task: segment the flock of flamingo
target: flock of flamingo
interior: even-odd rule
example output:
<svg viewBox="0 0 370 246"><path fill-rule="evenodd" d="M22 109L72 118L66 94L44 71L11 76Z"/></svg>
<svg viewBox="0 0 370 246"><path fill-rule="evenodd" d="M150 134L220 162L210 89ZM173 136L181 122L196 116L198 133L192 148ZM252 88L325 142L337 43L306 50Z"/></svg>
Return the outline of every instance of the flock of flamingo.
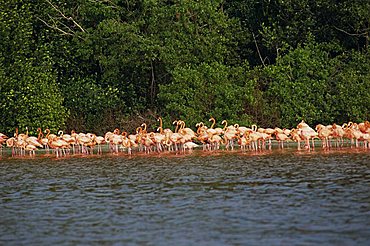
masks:
<svg viewBox="0 0 370 246"><path fill-rule="evenodd" d="M119 129L105 133L104 137L91 133L77 133L73 131L69 134L65 134L61 131L53 135L48 128L44 131L38 128L38 137L28 135L28 128L26 133L18 133L18 127L12 138L0 133L0 144L1 154L4 146L11 148L12 156L25 156L27 152L31 156L35 155L36 150L43 148L48 154L52 151L58 157L74 154L103 154L102 145L106 144L110 153L126 153L130 155L134 153L168 152L183 153L191 151L198 147L206 151L212 151L221 149L232 150L236 147L243 151L256 151L272 148L272 140L276 140L279 148L284 148L284 144L289 141L296 141L298 150L315 148L315 139L321 140L321 147L325 149L342 147L346 144L352 147L370 149L370 125L369 121L358 123L349 122L342 125L325 125L319 124L313 129L303 121L298 124L296 128L291 129L271 128L258 128L255 124L249 128L235 124L230 126L226 120L222 121L223 128L215 127L216 122L215 118L209 118L212 126L208 127L202 122L196 124L196 133L181 120L173 121L175 129L163 128L162 119L158 117L159 127L154 131L148 132L146 122L137 128L135 134L129 134L125 131L121 132Z"/></svg>

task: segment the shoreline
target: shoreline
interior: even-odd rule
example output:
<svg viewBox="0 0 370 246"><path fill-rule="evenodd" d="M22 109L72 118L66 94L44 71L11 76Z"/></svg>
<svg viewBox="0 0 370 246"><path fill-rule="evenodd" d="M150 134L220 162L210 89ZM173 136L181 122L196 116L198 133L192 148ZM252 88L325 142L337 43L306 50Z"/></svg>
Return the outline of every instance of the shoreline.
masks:
<svg viewBox="0 0 370 246"><path fill-rule="evenodd" d="M191 150L179 151L173 151L165 150L161 152L154 150L149 153L138 150L138 147L133 149L130 155L125 148L120 148L118 153L110 151L107 144L102 145L102 153L97 153L97 147L93 148L93 153L73 153L71 149L64 154L59 150L59 156L56 156L55 150L37 149L34 154L29 154L28 151L22 155L18 154L12 155L12 149L5 147L3 147L0 153L0 160L15 159L35 159L39 158L41 159L45 158L56 159L79 158L93 158L116 157L124 157L128 158L141 157L167 157L174 156L178 157L193 156L204 156L227 155L248 155L253 156L284 153L310 154L321 153L341 153L345 152L350 153L370 153L370 149L366 148L362 145L358 147L352 146L350 144L346 144L342 147L323 148L320 140L315 140L315 148L307 149L303 147L299 150L297 148L297 142L292 142L286 143L284 148L280 148L277 141L272 141L271 149L268 148L255 150L251 149L241 149L239 145L235 145L233 150L229 149L225 149L225 145L223 145L217 150L203 150L203 146L201 145Z"/></svg>

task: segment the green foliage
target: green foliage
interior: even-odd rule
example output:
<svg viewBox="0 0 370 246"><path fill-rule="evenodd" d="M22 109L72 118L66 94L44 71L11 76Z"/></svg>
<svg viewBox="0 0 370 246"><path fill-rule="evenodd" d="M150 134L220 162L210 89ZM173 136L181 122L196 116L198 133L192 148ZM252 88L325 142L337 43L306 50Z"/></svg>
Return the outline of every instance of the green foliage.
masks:
<svg viewBox="0 0 370 246"><path fill-rule="evenodd" d="M286 54L290 47L295 48L304 43L309 36L313 35L318 43L336 43L346 50L355 49L367 49L369 44L369 37L370 29L369 22L370 2L365 0L346 0L342 1L322 0L313 1L307 0L293 0L279 1L263 0L259 1L247 0L230 0L225 2L226 10L229 16L238 18L243 28L247 30L255 36L255 40L251 40L248 44L243 43L239 44L245 54L248 54L247 58L251 64L274 64L278 56Z"/></svg>
<svg viewBox="0 0 370 246"><path fill-rule="evenodd" d="M192 1L179 1L175 4L168 6L168 4L162 4L162 6L153 8L152 13L149 17L145 19L149 31L156 34L161 45L160 52L160 58L166 65L171 70L180 65L205 63L220 62L226 62L232 60L234 55L233 48L235 45L235 40L233 40L233 31L236 31L237 26L235 21L231 19L222 11L220 11L222 1L211 1L207 0L202 2Z"/></svg>
<svg viewBox="0 0 370 246"><path fill-rule="evenodd" d="M110 87L109 86L104 88L100 87L95 83L96 79L92 75L91 77L81 78L73 78L62 86L61 87L65 96L65 106L70 109L71 115L68 119L68 129L79 131L92 131L101 133L102 129L106 128L103 123L99 124L101 122L105 122L106 113L111 109L125 107L124 102L120 101L119 96L120 94L124 93L124 90L121 91L116 88Z"/></svg>
<svg viewBox="0 0 370 246"><path fill-rule="evenodd" d="M1 66L0 77L0 111L3 118L0 124L0 130L11 134L17 126L21 129L29 128L31 132L36 132L37 127L48 128L52 130L56 130L63 126L67 115L67 110L62 106L63 98L59 92L56 83L55 71L53 71L48 48L42 44L37 45L34 38L35 34L33 29L31 4L26 1L15 1L3 6L7 11L0 13L0 36L6 37L0 41Z"/></svg>
<svg viewBox="0 0 370 246"><path fill-rule="evenodd" d="M198 66L188 66L175 69L173 73L173 83L161 87L159 98L164 106L163 111L168 113L172 119L182 119L190 123L193 127L197 123L213 117L219 121L226 119L235 123L250 124L250 118L244 114L245 105L253 100L253 86L252 81L246 80L247 66L241 67L230 67L217 63L208 64L204 62Z"/></svg>
<svg viewBox="0 0 370 246"><path fill-rule="evenodd" d="M286 127L291 127L296 125L296 123L303 119L307 122L312 123L328 123L333 122L334 118L331 112L333 108L330 89L328 86L328 81L331 75L331 61L327 52L318 45L314 43L309 43L290 52L286 55L278 59L276 65L269 66L264 69L267 76L270 80L266 94L269 98L280 114L280 121L276 124Z"/></svg>
<svg viewBox="0 0 370 246"><path fill-rule="evenodd" d="M3 116L0 126L0 131L12 132L15 127L49 127L56 130L65 126L69 130L104 132L127 123L134 124L147 119L138 116L153 118L153 114L161 114L167 122L181 117L191 126L212 116L219 122L224 119L234 123L247 125L253 122L265 127L274 125L292 127L303 118L310 123L324 123L369 120L369 20L370 2L361 0L329 1L290 0L286 1L217 0L193 1L182 0L172 1L148 0L73 1L61 0L55 1L9 0L0 3L0 112Z"/></svg>
<svg viewBox="0 0 370 246"><path fill-rule="evenodd" d="M0 76L1 81L0 93L2 96L0 99L0 106L1 114L5 116L1 122L0 128L6 132L11 133L17 126L21 129L29 128L31 133L36 133L36 129L40 127L44 129L48 128L55 131L63 127L67 114L66 110L62 105L63 99L58 91L55 81L55 76L51 70L51 65L45 64L35 67L33 59L19 60L12 64L12 70L11 74L7 75L3 72Z"/></svg>
<svg viewBox="0 0 370 246"><path fill-rule="evenodd" d="M90 64L92 59L101 68L96 77L96 83L100 85L102 89L111 89L123 92L118 95L127 107L117 105L122 112L128 113L134 110L141 110L147 102L148 89L150 85L153 54L156 45L154 41L143 36L140 32L140 26L136 23L128 24L112 19L102 21L94 32L88 35L86 40L81 46L78 51L83 61ZM91 54L86 52L95 52Z"/></svg>
<svg viewBox="0 0 370 246"><path fill-rule="evenodd" d="M272 106L278 110L279 114L279 121L275 124L287 127L291 127L296 125L302 119L312 124L322 123L327 124L335 122L342 123L349 120L358 121L364 120L369 117L369 88L370 84L369 75L368 55L364 55L358 52L356 52L333 58L329 56L329 52L326 45L319 45L313 42L311 42L306 45L293 50L286 55L277 60L276 65L269 66L264 69L266 78L268 79L268 87L265 94Z"/></svg>
<svg viewBox="0 0 370 246"><path fill-rule="evenodd" d="M337 73L333 78L332 84L336 95L334 103L338 122L350 122L348 121L359 122L370 119L370 52L363 54L359 52L352 52L352 53L343 55L337 58L338 61L336 65Z"/></svg>

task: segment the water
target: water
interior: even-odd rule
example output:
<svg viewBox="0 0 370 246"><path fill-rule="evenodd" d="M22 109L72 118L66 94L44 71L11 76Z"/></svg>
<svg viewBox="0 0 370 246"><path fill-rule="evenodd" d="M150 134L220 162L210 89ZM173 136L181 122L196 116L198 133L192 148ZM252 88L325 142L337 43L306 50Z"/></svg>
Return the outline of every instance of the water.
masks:
<svg viewBox="0 0 370 246"><path fill-rule="evenodd" d="M1 157L0 166L0 244L9 245L175 245L370 245L370 151L344 149L331 151L314 151L278 150L255 153L230 152L206 153L199 151L186 155L116 156L107 155L81 158L77 157L56 159L48 157L24 158Z"/></svg>

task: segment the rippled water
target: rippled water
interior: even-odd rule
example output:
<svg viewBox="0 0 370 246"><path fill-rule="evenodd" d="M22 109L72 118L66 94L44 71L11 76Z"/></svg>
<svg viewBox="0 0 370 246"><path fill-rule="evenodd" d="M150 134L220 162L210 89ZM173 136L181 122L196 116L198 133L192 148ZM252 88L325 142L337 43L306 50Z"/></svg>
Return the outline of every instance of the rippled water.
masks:
<svg viewBox="0 0 370 246"><path fill-rule="evenodd" d="M97 245L128 245L132 244L149 245L328 245L370 245L370 151L352 151L348 150L327 152L316 150L312 152L290 150L255 153L237 152L203 153L198 151L188 155L134 156L130 158L126 156L77 157L56 159L39 157L22 159L3 157L0 161L0 245L51 245L55 244L70 245L80 244Z"/></svg>

